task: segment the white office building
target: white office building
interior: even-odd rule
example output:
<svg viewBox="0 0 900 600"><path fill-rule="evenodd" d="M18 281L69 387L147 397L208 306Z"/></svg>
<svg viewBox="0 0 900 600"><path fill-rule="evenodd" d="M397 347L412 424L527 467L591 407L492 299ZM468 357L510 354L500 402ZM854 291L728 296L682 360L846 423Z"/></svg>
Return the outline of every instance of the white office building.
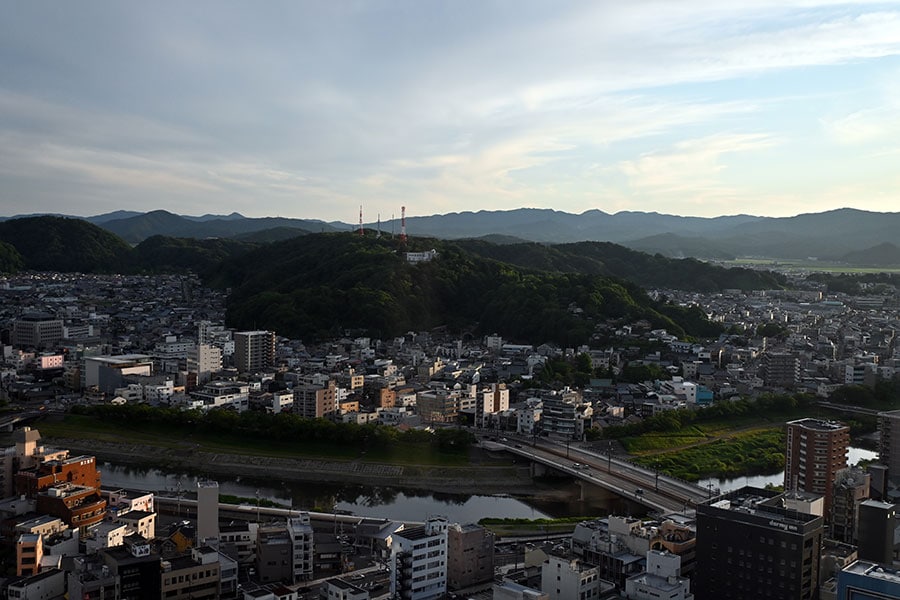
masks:
<svg viewBox="0 0 900 600"><path fill-rule="evenodd" d="M396 597L406 600L427 600L443 598L447 588L447 566L448 522L446 517L431 517L424 525L394 532L391 543L391 597Z"/></svg>

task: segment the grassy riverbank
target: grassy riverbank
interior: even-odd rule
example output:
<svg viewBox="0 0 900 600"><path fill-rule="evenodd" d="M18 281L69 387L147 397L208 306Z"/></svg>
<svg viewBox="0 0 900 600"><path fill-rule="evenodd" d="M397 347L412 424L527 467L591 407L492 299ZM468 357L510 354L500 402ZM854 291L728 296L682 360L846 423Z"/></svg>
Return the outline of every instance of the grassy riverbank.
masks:
<svg viewBox="0 0 900 600"><path fill-rule="evenodd" d="M144 444L167 449L214 453L242 454L252 456L295 458L301 457L321 459L351 461L357 460L398 465L461 467L471 463L467 452L447 452L428 439L409 441L399 439L388 445L362 448L353 445L296 438L288 440L276 440L271 437L251 436L241 433L203 431L197 428L173 427L157 423L136 421L130 422L112 421L94 416L69 414L59 421L43 420L38 427L44 437L90 440L122 444Z"/></svg>
<svg viewBox="0 0 900 600"><path fill-rule="evenodd" d="M562 518L545 518L537 519L515 518L484 518L477 523L500 537L523 537L567 533L572 533L578 523L596 517L566 517Z"/></svg>
<svg viewBox="0 0 900 600"><path fill-rule="evenodd" d="M740 476L775 473L784 468L786 435L782 428L765 428L738 432L730 432L726 435L715 440L681 448L673 451L642 455L634 458L635 462L649 468L659 469L663 473L689 481L697 481L705 477L732 478Z"/></svg>

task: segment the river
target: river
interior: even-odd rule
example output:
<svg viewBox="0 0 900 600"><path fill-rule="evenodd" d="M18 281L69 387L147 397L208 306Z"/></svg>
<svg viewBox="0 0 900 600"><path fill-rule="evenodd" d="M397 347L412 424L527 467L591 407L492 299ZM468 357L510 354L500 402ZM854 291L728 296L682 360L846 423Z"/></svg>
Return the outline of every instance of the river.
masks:
<svg viewBox="0 0 900 600"><path fill-rule="evenodd" d="M221 493L251 499L258 493L260 498L298 509L330 512L335 509L357 515L399 520L423 521L430 515L445 515L453 522L468 523L487 517L512 518L536 518L591 515L602 516L618 511L637 512L641 507L625 505L626 500L594 498L584 501L578 500L578 487L570 481L562 480L547 487L536 497L522 498L500 495L451 494L366 485L292 482L234 477L218 479ZM175 494L179 488L188 494L196 489L197 476L103 462L99 466L104 486L124 487Z"/></svg>
<svg viewBox="0 0 900 600"><path fill-rule="evenodd" d="M740 477L732 479L724 479L714 478L702 479L697 484L704 488L717 488L722 492L726 492L746 486L751 486L760 488L764 488L767 484L779 485L783 485L784 481L784 469L779 472L769 475L763 475ZM872 460L877 458L877 452L857 447L850 447L848 454L848 464L852 466L856 465L860 460Z"/></svg>

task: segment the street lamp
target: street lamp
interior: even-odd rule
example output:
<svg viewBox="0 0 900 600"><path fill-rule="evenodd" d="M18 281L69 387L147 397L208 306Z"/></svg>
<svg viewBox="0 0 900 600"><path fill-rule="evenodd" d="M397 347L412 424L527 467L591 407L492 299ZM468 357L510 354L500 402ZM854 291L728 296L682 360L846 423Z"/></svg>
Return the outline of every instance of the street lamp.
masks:
<svg viewBox="0 0 900 600"><path fill-rule="evenodd" d="M612 441L608 442L608 452L607 450L608 458L608 473L611 473L611 465L612 445Z"/></svg>

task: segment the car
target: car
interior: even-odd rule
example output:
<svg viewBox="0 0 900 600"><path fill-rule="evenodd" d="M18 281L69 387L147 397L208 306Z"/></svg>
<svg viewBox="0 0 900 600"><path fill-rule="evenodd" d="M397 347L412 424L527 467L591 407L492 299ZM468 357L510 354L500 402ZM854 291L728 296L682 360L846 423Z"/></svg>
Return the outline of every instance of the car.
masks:
<svg viewBox="0 0 900 600"><path fill-rule="evenodd" d="M518 448L522 448L522 444L517 443L513 445L515 446L513 447Z"/></svg>
<svg viewBox="0 0 900 600"><path fill-rule="evenodd" d="M572 467L578 469L582 468L582 465L580 463L574 462L576 463L572 463Z"/></svg>
<svg viewBox="0 0 900 600"><path fill-rule="evenodd" d="M642 495L644 494L644 490L641 488L636 488L634 491L635 495Z"/></svg>

